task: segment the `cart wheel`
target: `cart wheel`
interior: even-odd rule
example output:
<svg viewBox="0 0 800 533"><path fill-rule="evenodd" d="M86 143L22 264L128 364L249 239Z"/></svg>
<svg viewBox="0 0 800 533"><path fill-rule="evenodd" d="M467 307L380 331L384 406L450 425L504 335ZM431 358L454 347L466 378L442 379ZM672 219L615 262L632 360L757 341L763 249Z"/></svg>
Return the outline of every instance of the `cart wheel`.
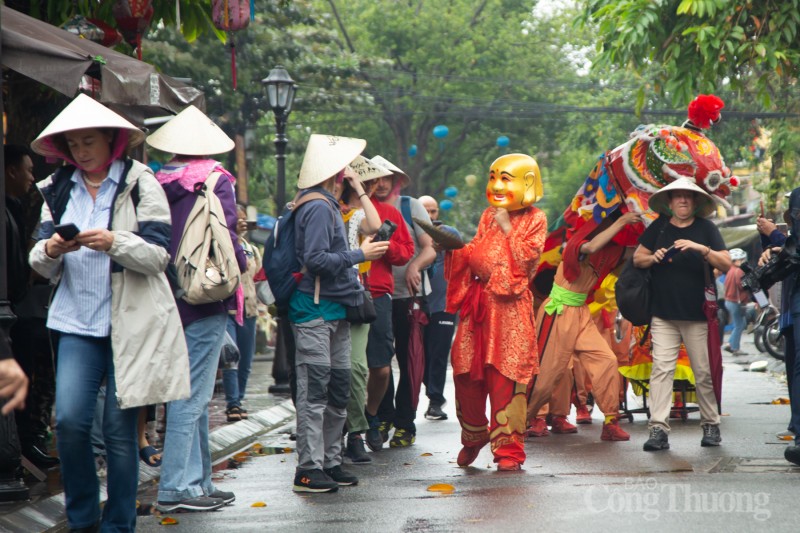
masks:
<svg viewBox="0 0 800 533"><path fill-rule="evenodd" d="M633 423L634 419L634 418L632 413L628 413L627 416L629 423Z"/></svg>

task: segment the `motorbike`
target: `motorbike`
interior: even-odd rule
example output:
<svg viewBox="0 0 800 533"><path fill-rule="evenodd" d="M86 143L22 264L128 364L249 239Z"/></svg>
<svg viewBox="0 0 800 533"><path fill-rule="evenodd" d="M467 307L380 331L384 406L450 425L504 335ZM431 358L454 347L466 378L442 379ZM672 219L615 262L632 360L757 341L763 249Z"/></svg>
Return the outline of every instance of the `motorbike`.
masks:
<svg viewBox="0 0 800 533"><path fill-rule="evenodd" d="M785 343L780 331L780 313L773 305L769 304L762 308L756 320L753 332L755 345L759 351L764 352L781 361L785 360Z"/></svg>

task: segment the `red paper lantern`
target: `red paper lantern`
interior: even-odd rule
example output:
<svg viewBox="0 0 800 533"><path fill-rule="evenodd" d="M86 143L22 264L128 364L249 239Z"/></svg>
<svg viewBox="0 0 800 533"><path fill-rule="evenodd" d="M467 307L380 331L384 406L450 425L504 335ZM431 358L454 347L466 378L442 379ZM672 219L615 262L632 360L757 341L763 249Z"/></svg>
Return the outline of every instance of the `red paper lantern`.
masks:
<svg viewBox="0 0 800 533"><path fill-rule="evenodd" d="M250 0L212 0L212 20L216 28L224 31L231 32L244 29L249 25L250 20L253 15L251 8ZM237 86L235 43L232 32L229 38L231 49L231 65L233 85L233 89L236 90Z"/></svg>
<svg viewBox="0 0 800 533"><path fill-rule="evenodd" d="M127 42L136 48L137 52L137 56L141 61L141 39L143 34L151 22L154 12L152 5L152 0L116 0L113 6L113 15L122 34Z"/></svg>

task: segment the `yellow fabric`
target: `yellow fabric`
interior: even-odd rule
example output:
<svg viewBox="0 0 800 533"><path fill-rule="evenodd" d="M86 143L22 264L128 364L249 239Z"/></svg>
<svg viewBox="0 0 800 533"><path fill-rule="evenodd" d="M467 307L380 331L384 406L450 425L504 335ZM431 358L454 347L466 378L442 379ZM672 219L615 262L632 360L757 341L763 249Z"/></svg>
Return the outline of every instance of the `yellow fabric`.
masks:
<svg viewBox="0 0 800 533"><path fill-rule="evenodd" d="M359 274L365 274L370 270L371 266L371 261L365 261L358 264L358 268ZM350 208L347 212L343 212L342 217L346 225L357 209ZM364 240L359 234L359 243Z"/></svg>

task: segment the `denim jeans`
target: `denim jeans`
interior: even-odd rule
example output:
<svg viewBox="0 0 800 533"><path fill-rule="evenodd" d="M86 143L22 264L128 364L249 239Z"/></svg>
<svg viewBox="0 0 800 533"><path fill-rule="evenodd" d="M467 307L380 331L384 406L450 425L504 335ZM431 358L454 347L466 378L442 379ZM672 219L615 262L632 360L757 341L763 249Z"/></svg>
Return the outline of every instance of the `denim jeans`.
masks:
<svg viewBox="0 0 800 533"><path fill-rule="evenodd" d="M229 316L227 320L227 332L236 343L240 354L238 368L223 369L223 382L227 407L241 407L244 397L255 351L256 317L245 318L242 326L237 325L233 317Z"/></svg>
<svg viewBox="0 0 800 533"><path fill-rule="evenodd" d="M103 436L107 455L108 481L108 499L103 509L101 531L134 532L136 521L136 499L138 484L138 470L137 429L138 408L120 410L116 400L116 387L110 337L98 338L68 334L61 334L59 342L56 381L56 429L58 453L61 460L61 478L64 487L68 525L72 529L92 526L100 519L99 488L91 439L91 432L98 393L102 383L106 380L106 397L103 421Z"/></svg>
<svg viewBox="0 0 800 533"><path fill-rule="evenodd" d="M216 490L211 480L211 460L208 439L208 405L212 397L219 360L219 354L223 341L227 317L223 313L198 320L183 328L189 353L191 391L190 398L167 403L167 424L161 470L161 477L157 499L162 502L175 502L210 494Z"/></svg>
<svg viewBox="0 0 800 533"><path fill-rule="evenodd" d="M729 337L729 344L732 350L736 351L740 349L740 344L741 336L746 326L746 322L744 306L735 302L731 302L726 300L725 305L733 323L733 329Z"/></svg>

